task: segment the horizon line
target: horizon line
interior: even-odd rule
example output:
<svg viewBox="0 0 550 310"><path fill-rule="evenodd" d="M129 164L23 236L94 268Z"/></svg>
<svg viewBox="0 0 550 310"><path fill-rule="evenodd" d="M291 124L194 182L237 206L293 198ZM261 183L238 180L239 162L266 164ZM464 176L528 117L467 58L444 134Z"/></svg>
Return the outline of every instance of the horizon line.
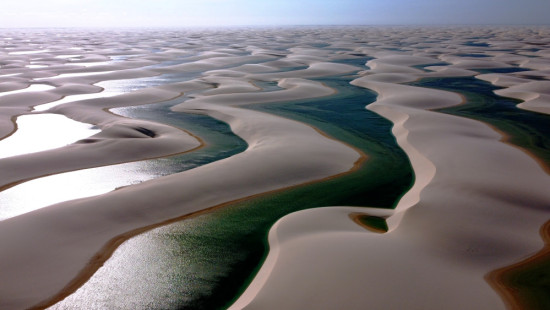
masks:
<svg viewBox="0 0 550 310"><path fill-rule="evenodd" d="M423 23L397 24L393 24L387 23L389 24L253 24L231 25L162 25L140 26L135 25L121 26L100 26L96 25L82 26L17 26L13 27L5 26L0 26L0 30L13 29L187 29L191 28L195 29L200 28L270 28L314 27L492 27L550 27L550 23L545 24L513 23L508 24L504 23L455 24Z"/></svg>

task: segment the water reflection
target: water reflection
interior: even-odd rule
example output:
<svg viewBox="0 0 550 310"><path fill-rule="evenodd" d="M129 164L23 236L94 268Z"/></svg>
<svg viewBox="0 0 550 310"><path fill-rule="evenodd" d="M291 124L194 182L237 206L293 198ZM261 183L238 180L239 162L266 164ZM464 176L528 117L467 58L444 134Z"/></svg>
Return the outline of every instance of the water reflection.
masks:
<svg viewBox="0 0 550 310"><path fill-rule="evenodd" d="M207 146L197 151L181 155L158 159L88 169L49 176L29 181L0 192L0 220L26 213L59 202L102 194L113 190L119 187L135 184L148 180L183 171L230 156L245 149L247 145L244 141L233 134L228 125L203 115L174 113L170 109L172 105L179 103L181 99L177 99L157 104L127 108L115 109L116 113L130 117L147 119L168 124L176 127L188 129L198 135L206 141Z"/></svg>
<svg viewBox="0 0 550 310"><path fill-rule="evenodd" d="M18 117L17 121L18 129L14 134L0 141L0 158L4 158L19 155L53 149L64 146L99 132L99 129L93 129L91 125L72 120L62 115L52 114L35 114L33 115L25 115Z"/></svg>
<svg viewBox="0 0 550 310"><path fill-rule="evenodd" d="M71 62L68 64L82 66L87 67L91 67L104 65L108 65L114 62L112 61L104 61L100 62Z"/></svg>
<svg viewBox="0 0 550 310"><path fill-rule="evenodd" d="M138 183L155 178L189 169L201 164L203 160L183 160L181 156L169 158L116 165L70 172L41 178L26 182L4 191L0 192L0 220L19 215L60 202L102 194L120 187ZM61 115L44 113L20 116L17 120L18 130L12 135L0 141L0 158L3 158L57 148L87 137L99 132L90 125L77 122ZM83 94L67 96L60 100L35 107L35 111L43 111L61 104L81 100L108 97L144 88L164 84L176 79L181 80L181 76L166 77L159 76L133 79L107 81L96 84L106 90L93 94ZM164 102L165 108L152 112L147 108L148 118L160 122L169 123L174 126L184 128L186 117L179 117L169 110L169 106L182 102ZM19 92L36 91L55 88L49 85L35 84L23 90L1 93L0 96ZM218 130L219 135L225 135L229 130L218 124L209 124L205 117L190 117L199 120L213 128L204 130ZM140 108L126 108L119 111L124 115L124 111ZM213 161L215 157L202 155ZM95 72L90 74L98 74L106 72ZM215 136L215 134L206 134L206 136ZM105 177L117 175L117 178ZM187 79L192 77L187 73ZM121 59L127 56L120 56Z"/></svg>
<svg viewBox="0 0 550 310"><path fill-rule="evenodd" d="M339 138L370 153L373 168L368 167L349 177L287 193L285 197L262 198L237 208L226 208L156 229L134 237L122 244L92 278L73 294L49 310L84 308L89 309L218 309L230 300L262 256L257 249L263 249L264 233L275 220L288 213L304 208L332 205L382 205L383 200L389 206L401 195L403 186L409 187L411 180L410 167L406 156L397 145L391 131L392 123L364 108L366 103L374 101L377 95L367 90L351 86L348 80L323 80L328 86L339 89L338 95L321 99L306 100L301 102L279 104L279 110L287 111L284 116L294 115L301 120L306 120ZM326 190L338 193L327 198ZM388 173L391 168L404 171ZM148 109L161 110L157 107L142 107Z"/></svg>
<svg viewBox="0 0 550 310"><path fill-rule="evenodd" d="M99 93L87 94L71 95L67 96L62 99L48 103L40 105L34 106L34 111L45 111L56 106L67 103L72 102L83 100L102 98L105 98L117 95L122 94L121 92L107 91L103 91Z"/></svg>
<svg viewBox="0 0 550 310"><path fill-rule="evenodd" d="M163 76L156 76L152 77L147 77L130 79L120 80L116 80L104 81L94 84L111 92L118 93L125 93L134 91L149 87L153 87L169 83L171 80Z"/></svg>
<svg viewBox="0 0 550 310"><path fill-rule="evenodd" d="M88 169L60 174L50 176L29 181L0 192L0 221L57 203L74 199L88 197L105 193L113 190L118 187L139 183L156 177L161 173L142 163L129 163L114 166ZM105 175L117 175L117 178L106 178Z"/></svg>
<svg viewBox="0 0 550 310"><path fill-rule="evenodd" d="M34 80L38 81L39 80L48 80L64 78L73 77L81 77L98 75L102 74L106 74L115 72L117 71L99 71L95 72L89 72L69 73L64 73L53 77L35 78Z"/></svg>
<svg viewBox="0 0 550 310"><path fill-rule="evenodd" d="M9 55L28 55L44 53L50 52L50 50L46 49L41 49L43 50L38 50L22 51L18 51L8 52Z"/></svg>
<svg viewBox="0 0 550 310"><path fill-rule="evenodd" d="M173 225L157 229L149 233L137 236L123 243L113 255L84 286L61 302L53 306L49 310L74 309L76 305L79 308L92 310L107 309L176 309L193 299L192 295L207 292L210 288L209 282L197 275L222 273L226 270L217 270L213 268L206 270L196 270L197 262L205 258L201 249L190 251L182 248L177 236L192 234L198 227L179 225ZM118 293L105 295L105 291ZM187 290L181 290L181 288L186 286ZM103 290L96 290L99 286ZM167 270L173 271L167 274Z"/></svg>
<svg viewBox="0 0 550 310"><path fill-rule="evenodd" d="M0 77L7 77L16 76L20 74L21 73L12 73L10 74L1 74Z"/></svg>
<svg viewBox="0 0 550 310"><path fill-rule="evenodd" d="M22 89L11 91L4 92L0 92L0 97L3 96L16 94L20 93L31 92L44 91L54 89L55 87L50 85L42 84L33 84L28 87L23 89Z"/></svg>
<svg viewBox="0 0 550 310"><path fill-rule="evenodd" d="M170 110L172 106L181 102L180 98L162 103L112 110L117 113L125 116L153 120L189 130L207 142L207 146L197 151L174 157L82 170L41 178L24 183L0 193L0 220L18 215L59 202L101 194L122 186L138 183L165 175L183 171L227 157L244 150L247 146L243 140L234 135L226 124L203 115L176 113ZM208 266L208 272L189 269L180 267L204 258L204 251L212 252L210 247L202 250L189 251L182 255L178 240L167 238L166 234L181 234L173 226L164 230L156 230L159 234L147 235L128 241L132 261L122 260L109 260L107 268L102 268L101 272L114 275L118 279L111 282L109 289L120 292L116 294L105 294L97 289L92 280L91 291L86 287L83 292L74 295L54 307L58 309L105 309L104 304L109 308L132 308L136 309L145 304L147 309L177 306L174 301L195 298L197 294L208 291L210 278L197 279L196 274L223 274L227 271ZM105 88L105 93L69 96L62 100L37 108L43 110L62 103L84 99L97 98L109 93L126 92L171 82L193 79L198 73L179 73L139 79L108 81L95 84ZM127 274L138 270L145 281L136 282L134 276L128 278ZM166 270L182 270L180 275L166 275ZM181 291L178 287L195 287L192 293ZM145 253L158 253L164 257L161 261L152 255L142 255ZM96 297L104 302L95 303ZM191 229L189 225L178 229ZM104 281L103 277L99 277L97 281ZM123 269L124 264L131 269ZM70 298L77 298L73 303Z"/></svg>
<svg viewBox="0 0 550 310"><path fill-rule="evenodd" d="M66 55L58 55L53 58L65 59L69 59L73 58L78 59L80 57L82 57L82 55L76 54L70 54Z"/></svg>

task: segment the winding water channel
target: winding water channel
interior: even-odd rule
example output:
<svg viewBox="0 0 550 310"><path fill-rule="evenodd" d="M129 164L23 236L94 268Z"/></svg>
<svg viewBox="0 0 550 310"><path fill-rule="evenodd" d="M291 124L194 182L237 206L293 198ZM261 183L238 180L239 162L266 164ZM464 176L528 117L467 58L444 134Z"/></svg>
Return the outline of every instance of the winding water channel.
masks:
<svg viewBox="0 0 550 310"><path fill-rule="evenodd" d="M355 76L337 76L318 80L337 90L337 94L324 98L246 106L248 108L278 115L309 124L329 135L368 154L368 160L356 171L337 178L263 195L156 229L130 239L120 246L102 268L79 290L51 309L131 309L214 309L226 307L245 288L264 259L268 249L266 238L270 227L282 216L303 209L337 205L392 208L415 180L408 158L396 143L391 122L364 108L377 98L374 92L348 84ZM103 193L112 189L187 170L231 156L245 150L247 143L233 134L227 125L208 116L173 112L170 108L186 99L178 98L166 102L136 107L113 109L114 113L127 117L151 120L187 130L200 137L206 142L206 147L196 151L176 156L72 172L30 181L0 193L0 204L25 212L64 200ZM516 108L519 101L500 97L492 93L497 87L473 77L423 79L408 84L458 92L468 100L464 105L438 110L438 112L476 119L490 124L507 135L507 142L516 145L533 154L547 170L550 163L550 116ZM147 78L121 85L119 91L125 91L162 84L169 80L161 78ZM33 201L20 199L26 193L38 191L44 199L33 206ZM275 83L263 82L257 84L267 91L277 89ZM0 213L0 220L18 214L3 208ZM357 65L363 65L368 59L354 59L341 62ZM68 184L83 180L72 190L66 190L66 185L61 186L57 181ZM516 285L518 289L537 285L536 280L528 280L528 284ZM106 180L105 174L118 176L116 181ZM173 76L172 79L187 79L191 76ZM54 189L63 187L69 196ZM85 193L77 192L79 188L85 188ZM49 194L56 199L47 200Z"/></svg>
<svg viewBox="0 0 550 310"><path fill-rule="evenodd" d="M331 136L347 143L369 154L369 160L357 171L339 178L262 196L229 206L139 235L125 242L93 277L75 293L53 308L58 309L68 309L77 305L85 305L87 309L120 308L146 309L151 308L176 309L213 309L225 307L244 289L265 256L267 248L266 239L267 233L272 224L282 216L301 209L334 205L372 206L391 208L413 181L412 171L406 156L396 143L391 133L392 124L364 107L377 98L373 92L350 85L351 76L322 79L327 85L340 91L336 95L319 99L259 105L252 105L247 107L292 118L315 126ZM150 117L136 114L157 107L145 106L126 110L133 117Z"/></svg>

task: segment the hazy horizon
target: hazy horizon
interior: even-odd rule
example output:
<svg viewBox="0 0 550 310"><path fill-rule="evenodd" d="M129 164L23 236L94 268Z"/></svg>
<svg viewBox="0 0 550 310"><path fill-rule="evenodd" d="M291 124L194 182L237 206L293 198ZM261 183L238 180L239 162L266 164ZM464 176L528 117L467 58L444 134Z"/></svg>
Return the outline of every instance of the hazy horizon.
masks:
<svg viewBox="0 0 550 310"><path fill-rule="evenodd" d="M306 0L298 2L287 0L272 1L250 0L203 0L180 1L174 0L129 2L131 1L83 0L79 1L65 0L54 0L46 2L38 0L6 0L0 13L0 28L91 27L154 27L193 27L327 25L549 25L547 16L550 11L550 1L532 0L523 1L507 0L452 0L444 1L422 0L411 2L404 0L396 0L383 2L364 0L318 1Z"/></svg>

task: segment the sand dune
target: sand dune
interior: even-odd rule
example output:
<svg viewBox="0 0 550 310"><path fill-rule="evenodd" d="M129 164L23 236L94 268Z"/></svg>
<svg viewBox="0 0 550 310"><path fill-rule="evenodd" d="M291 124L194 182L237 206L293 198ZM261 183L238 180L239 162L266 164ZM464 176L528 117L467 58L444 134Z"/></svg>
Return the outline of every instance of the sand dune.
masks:
<svg viewBox="0 0 550 310"><path fill-rule="evenodd" d="M547 207L550 197L544 189L550 185L550 179L531 157L515 148L500 142L501 136L487 126L475 121L434 112L429 110L460 104L462 99L456 94L396 84L412 80L417 70L402 66L416 63L389 57L370 61L372 71L351 84L372 89L380 95L377 101L368 108L395 122L394 132L399 143L409 156L416 174L416 183L396 206L396 212L387 219L390 231L382 235L360 230L359 226L345 218L353 212L369 213L372 209L361 210L337 208L309 210L288 215L273 226L269 238L271 248L269 256L254 281L231 309L302 309L306 307L321 309L362 309L367 305L375 309L397 309L422 308L427 309L504 308L504 304L482 277L490 271L533 253L542 246L542 241L533 237L548 218ZM454 67L473 69L505 65L482 61L467 61L443 58L454 63ZM517 88L535 90L537 86L527 83ZM524 95L521 99L531 100L533 96ZM496 92L510 95L512 90Z"/></svg>
<svg viewBox="0 0 550 310"><path fill-rule="evenodd" d="M456 93L404 85L417 79L476 76L503 88L494 93L524 101L518 107L548 114L548 47L542 32L508 28L316 28L223 30L75 33L50 38L39 32L7 32L10 43L0 49L0 138L7 137L16 130L16 117L32 113L35 106L52 103L46 111L96 126L101 132L71 145L52 150L0 159L0 190L36 178L68 171L190 152L202 146L201 137L161 123L121 117L108 110L180 99L171 112L204 114L228 124L249 146L244 152L197 168L130 186L97 196L59 203L0 222L0 308L15 309L49 306L82 285L123 241L143 231L228 202L344 174L365 163L366 155L300 122L249 109L246 105L317 98L337 93L315 78L353 75L352 87L368 88L379 95L367 108L392 121L395 139L409 157L415 173L415 183L392 210L353 206L335 206L293 213L280 219L269 232L270 251L262 268L232 309L362 309L368 306L377 309L503 309L506 305L484 276L535 253L544 245L537 232L548 218L550 178L531 155L505 142L501 134L482 122L433 111L463 103L464 98ZM361 213L387 218L388 233L375 233L355 223L349 215ZM131 88L107 97L111 85L145 80L156 82L138 90ZM37 46L27 45L30 37ZM81 97L97 94L96 98Z"/></svg>
<svg viewBox="0 0 550 310"><path fill-rule="evenodd" d="M234 94L235 82L226 79L204 78L207 83L215 82L221 85L214 94L209 93L183 103L175 109L208 114L228 123L234 132L246 140L249 146L245 152L224 160L181 173L117 190L100 196L62 203L2 221L0 227L3 237L0 242L3 249L1 262L3 271L0 289L3 307L26 308L54 296L83 271L88 272L98 267L91 259L99 252L112 249L112 245L105 250L104 246L119 235L236 199L324 178L349 171L361 157L356 151L341 143L327 138L312 128L297 122L232 106L237 105L308 98L332 94L333 90L319 83L300 79L280 80L280 86L286 89L280 91L260 93L256 87L243 89L252 93ZM14 173L1 175L6 183L17 179L80 168L84 166L106 164L110 161L129 160L184 151L197 146L197 141L182 132L156 123L124 119L103 111L109 108L149 103L169 99L178 95L182 85L188 90L205 88L205 83L198 82L152 88L112 97L86 100L60 105L49 110L80 121L95 124L103 131L87 140L94 143L74 144L61 149L10 158L9 166ZM146 137L136 129L143 126L155 133L155 137ZM80 83L95 83L94 76L76 77ZM103 159L92 154L119 154ZM107 72L101 78L122 77ZM17 240L6 237L17 235Z"/></svg>
<svg viewBox="0 0 550 310"><path fill-rule="evenodd" d="M550 90L549 92L550 81L534 81L532 82L522 83L518 85L514 85L505 89L495 91L495 93L502 96L515 98L524 101L517 107L546 114L550 114Z"/></svg>

